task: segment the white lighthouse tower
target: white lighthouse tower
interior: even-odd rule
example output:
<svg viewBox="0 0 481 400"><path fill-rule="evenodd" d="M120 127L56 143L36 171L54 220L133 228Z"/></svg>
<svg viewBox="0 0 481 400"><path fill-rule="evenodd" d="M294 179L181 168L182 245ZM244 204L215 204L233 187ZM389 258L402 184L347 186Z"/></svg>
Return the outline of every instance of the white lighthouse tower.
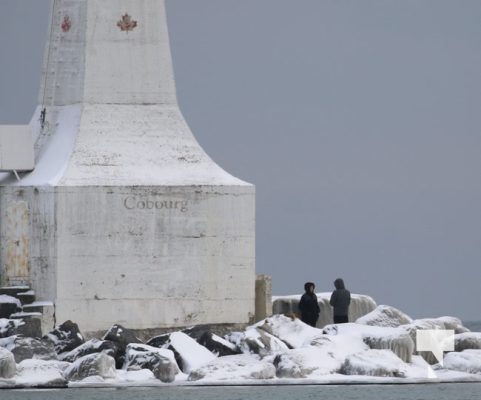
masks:
<svg viewBox="0 0 481 400"><path fill-rule="evenodd" d="M35 290L38 300L53 300L57 323L72 318L85 333L102 330L117 322L138 329L184 326L201 323L247 323L254 312L255 254L255 187L232 176L215 164L199 146L182 117L177 104L166 21L164 0L54 0L38 107L29 126L34 149L34 170L22 173L0 172L0 274L3 285L28 284ZM3 127L0 132L7 132L11 128Z"/></svg>

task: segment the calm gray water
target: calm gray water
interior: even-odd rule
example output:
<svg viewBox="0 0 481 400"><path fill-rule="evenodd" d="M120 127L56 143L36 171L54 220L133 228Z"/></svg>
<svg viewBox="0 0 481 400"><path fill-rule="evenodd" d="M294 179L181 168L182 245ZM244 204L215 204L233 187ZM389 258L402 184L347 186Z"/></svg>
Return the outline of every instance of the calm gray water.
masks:
<svg viewBox="0 0 481 400"><path fill-rule="evenodd" d="M474 332L481 332L481 321L469 321L467 322L463 322L465 327L466 326L469 329Z"/></svg>
<svg viewBox="0 0 481 400"><path fill-rule="evenodd" d="M470 400L481 399L481 383L469 383L455 384L386 385L349 385L337 386L333 385L305 386L208 387L167 387L149 388L93 389L27 390L0 390L0 400L139 400L281 400L294 400L298 399L307 400L313 399L346 400L453 400L457 399Z"/></svg>

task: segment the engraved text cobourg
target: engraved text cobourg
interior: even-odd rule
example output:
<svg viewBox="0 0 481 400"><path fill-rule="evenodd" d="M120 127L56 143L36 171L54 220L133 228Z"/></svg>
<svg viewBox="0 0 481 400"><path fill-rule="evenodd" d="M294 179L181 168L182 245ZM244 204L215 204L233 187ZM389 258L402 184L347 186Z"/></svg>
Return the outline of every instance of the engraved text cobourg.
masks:
<svg viewBox="0 0 481 400"><path fill-rule="evenodd" d="M153 209L162 210L178 210L181 212L186 212L188 209L188 202L184 200L171 200L151 198L151 197L144 198L136 196L129 196L124 199L123 203L125 208L129 210L139 209L142 210L146 209L149 210Z"/></svg>

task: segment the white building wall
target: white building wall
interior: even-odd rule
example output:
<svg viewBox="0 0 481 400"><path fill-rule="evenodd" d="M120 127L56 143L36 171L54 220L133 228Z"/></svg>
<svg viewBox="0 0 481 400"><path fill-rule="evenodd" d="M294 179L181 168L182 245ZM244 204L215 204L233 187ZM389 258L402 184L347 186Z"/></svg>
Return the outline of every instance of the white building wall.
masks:
<svg viewBox="0 0 481 400"><path fill-rule="evenodd" d="M75 317L76 322L87 331L118 322L141 329L168 326L184 326L196 323L233 323L248 322L254 311L254 216L252 187L97 187L85 188L59 187L57 201L58 260L57 319L62 320Z"/></svg>

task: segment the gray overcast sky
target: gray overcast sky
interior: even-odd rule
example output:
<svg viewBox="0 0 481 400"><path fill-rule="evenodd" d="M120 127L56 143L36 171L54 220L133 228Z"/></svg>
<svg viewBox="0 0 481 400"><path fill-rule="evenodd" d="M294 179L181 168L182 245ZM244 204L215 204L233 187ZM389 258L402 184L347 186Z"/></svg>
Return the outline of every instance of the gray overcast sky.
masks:
<svg viewBox="0 0 481 400"><path fill-rule="evenodd" d="M319 291L330 291L334 279L341 275L353 292L371 294L379 304L392 304L414 317L453 315L469 320L481 319L481 0L349 0L167 0L168 16L179 101L182 110L197 139L211 157L229 172L257 186L257 272L272 275L274 294L301 293L304 281L313 280ZM49 12L49 0L0 0L0 123L27 123L36 104Z"/></svg>

